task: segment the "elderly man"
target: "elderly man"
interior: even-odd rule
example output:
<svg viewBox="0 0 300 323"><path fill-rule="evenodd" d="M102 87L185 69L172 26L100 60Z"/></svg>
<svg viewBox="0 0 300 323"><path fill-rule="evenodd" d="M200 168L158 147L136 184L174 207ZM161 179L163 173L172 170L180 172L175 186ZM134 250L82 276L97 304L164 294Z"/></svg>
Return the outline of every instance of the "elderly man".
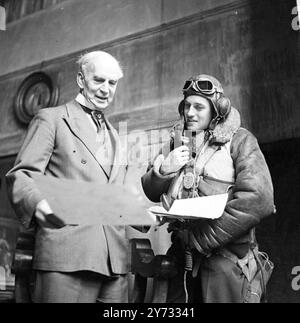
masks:
<svg viewBox="0 0 300 323"><path fill-rule="evenodd" d="M107 184L124 181L126 166L116 162L115 157L118 153L118 134L104 116L104 112L113 100L119 79L122 78L123 74L118 61L108 53L101 51L94 51L86 54L78 60L79 70L76 80L81 91L74 100L62 106L40 110L30 124L27 135L15 163L14 167L7 175L9 194L16 212L25 227L36 226L36 237L33 267L36 273L33 302L94 302L98 299L103 302L126 302L128 298L127 284L128 260L128 249L124 226L83 225L58 227L55 216L46 200L42 198L40 192L30 176L33 172L66 179Z"/></svg>

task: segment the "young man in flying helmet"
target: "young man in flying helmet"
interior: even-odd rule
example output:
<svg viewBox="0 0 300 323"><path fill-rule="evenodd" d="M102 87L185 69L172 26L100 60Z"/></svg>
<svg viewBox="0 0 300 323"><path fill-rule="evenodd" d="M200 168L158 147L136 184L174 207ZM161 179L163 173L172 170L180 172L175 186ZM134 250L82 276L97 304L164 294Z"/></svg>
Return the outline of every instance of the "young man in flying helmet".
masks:
<svg viewBox="0 0 300 323"><path fill-rule="evenodd" d="M255 241L254 228L264 218L274 212L272 180L265 159L253 134L241 127L240 113L231 105L229 98L225 96L221 83L213 76L202 74L187 80L183 88L184 97L179 106L180 122L174 126L169 143L165 146L149 167L147 172L142 178L143 189L148 198L154 202L161 202L165 208L169 209L175 199L180 199L228 193L228 201L221 217L214 220L209 219L189 220L183 223L176 221L169 224L169 231L172 231L172 245L167 253L176 258L178 273L176 277L170 278L168 294L168 302L251 302L251 284L259 269L252 247Z"/></svg>

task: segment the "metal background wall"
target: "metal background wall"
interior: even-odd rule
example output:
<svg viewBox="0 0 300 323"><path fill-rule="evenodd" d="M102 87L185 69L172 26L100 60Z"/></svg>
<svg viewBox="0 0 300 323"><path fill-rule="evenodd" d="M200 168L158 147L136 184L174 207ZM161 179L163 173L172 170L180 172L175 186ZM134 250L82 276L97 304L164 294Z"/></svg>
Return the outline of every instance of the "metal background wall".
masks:
<svg viewBox="0 0 300 323"><path fill-rule="evenodd" d="M203 72L215 75L223 82L226 92L242 115L244 125L258 137L270 166L274 183L278 214L263 223L259 230L262 247L275 261L276 269L270 284L270 300L278 302L284 301L299 302L299 295L291 289L292 267L300 264L299 236L300 230L297 212L299 205L299 148L300 122L299 100L300 76L299 55L300 33L292 29L292 8L297 4L294 0L184 1L147 1L137 7L135 1L117 1L111 8L106 1L99 1L98 5L104 5L102 15L105 29L101 29L101 19L91 32L87 32L89 26L86 20L79 28L77 22L80 17L87 17L95 22L97 17L92 8L97 12L96 0L87 0L84 9L78 0L64 2L64 10L60 11L60 7L38 13L11 24L9 33L0 35L1 46L0 107L0 154L2 175L8 161L12 164L27 128L18 122L13 111L15 95L20 84L31 72L42 71L48 73L59 87L60 95L59 103L63 103L74 97L77 92L75 60L85 50L104 49L116 56L124 67L125 77L121 82L113 105L108 111L114 124L118 127L118 122L127 120L130 130L145 130L167 128L177 119L177 105L181 98L181 89L184 79L192 74ZM1 215L11 213L1 190ZM116 13L119 8L123 14L113 16L110 23L106 16L110 12ZM59 23L60 31L52 24ZM70 13L78 17L72 21Z"/></svg>

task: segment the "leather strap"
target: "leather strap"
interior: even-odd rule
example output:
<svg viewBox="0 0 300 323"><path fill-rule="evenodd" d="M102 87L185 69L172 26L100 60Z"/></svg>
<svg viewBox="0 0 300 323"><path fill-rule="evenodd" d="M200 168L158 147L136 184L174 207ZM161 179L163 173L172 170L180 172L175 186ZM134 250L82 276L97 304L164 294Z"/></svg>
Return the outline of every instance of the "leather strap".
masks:
<svg viewBox="0 0 300 323"><path fill-rule="evenodd" d="M220 145L210 145L212 146L207 146L203 154L200 154L197 159L195 164L197 176L200 175L208 161L211 159L215 152L219 149ZM181 169L173 180L171 184L168 192L168 196L172 199L174 200L178 198L178 195L180 187L182 183L184 173L184 169Z"/></svg>
<svg viewBox="0 0 300 323"><path fill-rule="evenodd" d="M203 153L204 154L199 155L197 159L195 164L196 172L198 176L203 174L204 168L205 166L212 157L216 151L220 149L220 146L218 145L208 145Z"/></svg>
<svg viewBox="0 0 300 323"><path fill-rule="evenodd" d="M255 228L252 228L250 231L250 247L252 251L258 266L258 270L262 271L261 272L262 282L262 299L264 303L265 301L266 303L267 299L266 278L265 277L263 267L263 265L259 256L258 247L255 236Z"/></svg>

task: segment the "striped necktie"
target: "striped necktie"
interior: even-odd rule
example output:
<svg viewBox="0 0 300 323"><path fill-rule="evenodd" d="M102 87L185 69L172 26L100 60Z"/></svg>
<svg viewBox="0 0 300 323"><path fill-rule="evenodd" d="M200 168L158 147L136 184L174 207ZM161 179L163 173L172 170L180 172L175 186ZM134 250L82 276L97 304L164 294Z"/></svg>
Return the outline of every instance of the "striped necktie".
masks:
<svg viewBox="0 0 300 323"><path fill-rule="evenodd" d="M83 110L91 116L97 128L97 133L98 133L102 130L100 129L105 129L105 123L104 114L100 111L96 110L92 110L86 107L81 105Z"/></svg>
<svg viewBox="0 0 300 323"><path fill-rule="evenodd" d="M102 128L103 130L105 125L104 117L103 113L99 111L93 110L91 110L90 114L97 127L97 132L100 132Z"/></svg>

